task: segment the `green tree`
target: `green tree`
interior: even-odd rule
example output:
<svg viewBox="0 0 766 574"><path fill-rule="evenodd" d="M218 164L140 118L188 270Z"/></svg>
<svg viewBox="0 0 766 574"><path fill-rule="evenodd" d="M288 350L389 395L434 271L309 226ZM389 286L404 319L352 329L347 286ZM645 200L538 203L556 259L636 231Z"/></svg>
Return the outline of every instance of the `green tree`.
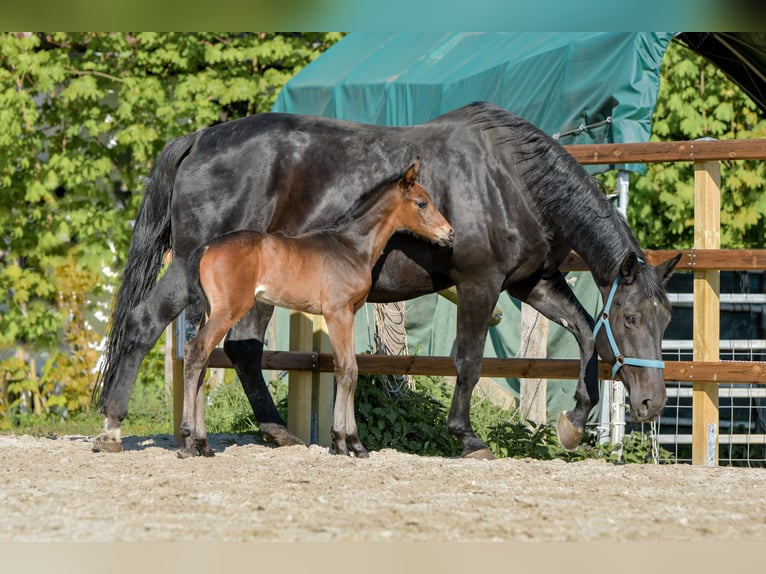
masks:
<svg viewBox="0 0 766 574"><path fill-rule="evenodd" d="M678 42L671 42L663 61L658 99L653 116L652 141L687 141L699 138L742 139L766 137L766 121L754 102L726 77L720 69ZM627 216L630 224L641 244L647 248L690 248L693 244L693 204L694 200L693 165L689 163L648 164L645 175L631 177L631 196ZM723 248L761 248L766 234L766 166L763 161L724 161L721 170L722 203L721 224L721 243Z"/></svg>
<svg viewBox="0 0 766 574"><path fill-rule="evenodd" d="M116 280L112 270L122 269L131 233L130 221L135 217L141 198L143 182L163 144L181 135L215 123L270 109L281 87L295 73L340 38L341 34L213 33L1 33L0 38L0 349L7 349L0 362L0 398L7 410L10 398L2 394L3 387L40 393L43 403L52 395L52 380L81 395L92 384L94 363L83 355L94 343L85 333L104 329L84 301L109 300ZM46 351L51 357L42 369L48 382L39 380L26 357ZM70 409L82 404L64 391Z"/></svg>

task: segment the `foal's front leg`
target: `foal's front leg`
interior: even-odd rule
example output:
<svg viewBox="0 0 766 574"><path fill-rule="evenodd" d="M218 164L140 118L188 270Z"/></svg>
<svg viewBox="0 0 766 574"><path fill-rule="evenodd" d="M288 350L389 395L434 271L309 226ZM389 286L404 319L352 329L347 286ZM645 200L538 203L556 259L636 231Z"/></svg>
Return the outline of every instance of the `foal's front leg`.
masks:
<svg viewBox="0 0 766 574"><path fill-rule="evenodd" d="M354 397L357 384L358 368L356 361L353 336L353 312L349 309L337 313L325 314L328 331L332 346L335 365L336 393L333 416L332 436L333 446L336 454L347 455L353 453L359 458L365 458L370 455L359 438L354 409Z"/></svg>

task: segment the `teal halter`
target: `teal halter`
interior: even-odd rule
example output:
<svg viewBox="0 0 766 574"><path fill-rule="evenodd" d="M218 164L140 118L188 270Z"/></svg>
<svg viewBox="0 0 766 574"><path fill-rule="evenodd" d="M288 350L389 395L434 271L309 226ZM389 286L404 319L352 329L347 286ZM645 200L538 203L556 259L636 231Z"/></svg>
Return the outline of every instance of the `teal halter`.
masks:
<svg viewBox="0 0 766 574"><path fill-rule="evenodd" d="M603 324L612 351L615 357L615 362L612 369L612 377L615 377L620 368L624 365L652 368L658 368L663 369L665 365L664 360L645 359L625 357L621 354L614 338L612 330L608 319L610 310L620 277L619 275L615 278L603 310L593 330L594 339ZM639 263L644 261L639 259Z"/></svg>

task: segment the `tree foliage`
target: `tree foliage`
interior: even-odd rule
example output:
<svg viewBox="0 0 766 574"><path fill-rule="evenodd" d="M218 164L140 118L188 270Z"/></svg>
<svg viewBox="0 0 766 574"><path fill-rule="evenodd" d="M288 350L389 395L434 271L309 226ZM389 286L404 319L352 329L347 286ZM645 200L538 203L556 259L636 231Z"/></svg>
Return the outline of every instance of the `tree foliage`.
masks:
<svg viewBox="0 0 766 574"><path fill-rule="evenodd" d="M658 99L653 116L652 141L687 141L699 138L742 139L766 137L766 121L754 102L725 76L720 69L679 43L671 42L663 61ZM628 210L628 221L644 248L690 248L693 244L694 195L693 164L687 163L648 164L646 174L631 176L631 197ZM766 234L766 164L762 161L724 161L721 167L722 210L721 215L721 243L723 248L761 248Z"/></svg>
<svg viewBox="0 0 766 574"><path fill-rule="evenodd" d="M110 299L117 271L123 267L131 232L131 220L136 216L145 179L157 154L168 141L204 126L271 109L282 84L339 38L341 34L213 33L151 33L1 33L0 38L0 335L2 385L0 399L8 409L11 397L3 397L2 389L42 393L42 401L78 409L93 383L95 331L103 331L87 301ZM42 352L49 358L40 371L52 384L39 380L28 358Z"/></svg>

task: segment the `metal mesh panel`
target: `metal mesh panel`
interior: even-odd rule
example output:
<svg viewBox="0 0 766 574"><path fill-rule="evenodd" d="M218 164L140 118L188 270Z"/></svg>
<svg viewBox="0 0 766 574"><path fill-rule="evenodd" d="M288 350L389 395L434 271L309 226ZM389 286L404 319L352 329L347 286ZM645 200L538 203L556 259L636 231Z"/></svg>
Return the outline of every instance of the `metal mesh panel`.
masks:
<svg viewBox="0 0 766 574"><path fill-rule="evenodd" d="M719 465L766 467L766 386L753 384L719 384ZM675 382L667 381L668 402L656 428L653 438L661 448L670 452L678 463L691 463L692 427L692 384L687 382ZM720 345L720 360L764 361L766 357L766 340L721 340ZM663 344L663 359L692 361L692 342L684 340L665 340ZM651 433L650 425L631 423L629 413L626 431L635 430Z"/></svg>

